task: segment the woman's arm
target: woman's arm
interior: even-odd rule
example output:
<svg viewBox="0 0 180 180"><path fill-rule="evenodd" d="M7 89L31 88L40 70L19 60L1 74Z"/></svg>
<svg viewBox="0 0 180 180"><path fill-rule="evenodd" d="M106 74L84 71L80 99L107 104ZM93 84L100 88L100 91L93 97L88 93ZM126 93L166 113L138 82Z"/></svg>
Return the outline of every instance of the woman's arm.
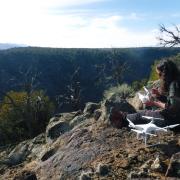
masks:
<svg viewBox="0 0 180 180"><path fill-rule="evenodd" d="M160 101L154 101L152 102L154 106L164 109L165 109L166 105L166 104Z"/></svg>
<svg viewBox="0 0 180 180"><path fill-rule="evenodd" d="M147 107L148 106L154 106L158 107L162 109L168 108L172 109L177 108L175 109L180 108L180 101L180 100L178 101L177 102L177 98L179 99L179 89L178 89L179 87L177 83L176 82L172 82L169 89L169 96L167 97L167 101L165 104L164 102L157 100L155 100L152 98L151 97L149 101L145 103ZM179 102L179 103L176 103L178 102Z"/></svg>
<svg viewBox="0 0 180 180"><path fill-rule="evenodd" d="M146 106L154 106L158 107L162 109L165 109L166 105L166 104L160 101L155 101L151 100L144 103Z"/></svg>

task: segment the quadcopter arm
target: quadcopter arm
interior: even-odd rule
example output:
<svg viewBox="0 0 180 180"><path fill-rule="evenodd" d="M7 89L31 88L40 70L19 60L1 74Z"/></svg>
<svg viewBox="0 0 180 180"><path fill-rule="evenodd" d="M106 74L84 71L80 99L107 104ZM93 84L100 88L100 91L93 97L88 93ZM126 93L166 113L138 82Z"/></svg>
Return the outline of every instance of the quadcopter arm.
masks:
<svg viewBox="0 0 180 180"><path fill-rule="evenodd" d="M139 130L133 129L130 130L133 131L139 134L143 134L153 136L158 136L156 134L148 133L149 132L144 132Z"/></svg>
<svg viewBox="0 0 180 180"><path fill-rule="evenodd" d="M129 127L130 127L134 128L135 126L135 125L130 119L126 118L129 123Z"/></svg>

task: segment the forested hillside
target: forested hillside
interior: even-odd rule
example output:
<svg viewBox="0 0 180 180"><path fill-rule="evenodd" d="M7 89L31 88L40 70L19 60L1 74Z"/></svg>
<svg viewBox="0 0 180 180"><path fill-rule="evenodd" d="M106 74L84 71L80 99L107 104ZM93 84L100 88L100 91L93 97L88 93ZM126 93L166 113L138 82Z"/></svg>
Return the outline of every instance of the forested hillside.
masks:
<svg viewBox="0 0 180 180"><path fill-rule="evenodd" d="M66 111L69 107L65 107L73 96L81 96L81 105L88 101L92 101L97 102L102 98L102 94L104 90L111 86L124 82L130 83L136 80L148 77L151 69L150 67L154 61L163 57L175 55L180 52L180 48L141 48L107 49L64 49L46 48L27 47L23 48L15 48L7 50L0 50L0 86L1 92L7 92L11 90L23 90L28 83L32 85L35 88L44 90L52 99L60 104L62 110Z"/></svg>
<svg viewBox="0 0 180 180"><path fill-rule="evenodd" d="M43 48L27 47L25 48L16 48L0 51L0 95L1 99L0 108L0 124L1 144L5 144L22 140L33 137L44 131L50 117L57 113L71 111L76 111L83 108L86 102L98 102L102 99L104 91L112 87L116 86L125 82L130 84L135 81L137 82L132 84L138 85L138 82L143 83L142 79L146 78L149 79L151 68L155 61L165 57L169 57L176 56L180 52L180 48L138 48L116 49L65 49Z"/></svg>

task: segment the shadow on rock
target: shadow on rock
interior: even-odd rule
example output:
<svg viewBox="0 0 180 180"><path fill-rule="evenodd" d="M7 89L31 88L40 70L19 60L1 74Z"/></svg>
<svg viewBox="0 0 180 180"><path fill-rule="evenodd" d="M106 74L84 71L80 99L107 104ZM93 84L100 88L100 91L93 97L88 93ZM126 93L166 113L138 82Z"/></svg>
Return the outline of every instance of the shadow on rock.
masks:
<svg viewBox="0 0 180 180"><path fill-rule="evenodd" d="M168 156L169 157L170 157L174 154L180 151L180 146L178 145L178 141L176 140L172 140L174 141L171 141L167 144L160 144L156 146L160 149L160 151L164 152L164 154Z"/></svg>

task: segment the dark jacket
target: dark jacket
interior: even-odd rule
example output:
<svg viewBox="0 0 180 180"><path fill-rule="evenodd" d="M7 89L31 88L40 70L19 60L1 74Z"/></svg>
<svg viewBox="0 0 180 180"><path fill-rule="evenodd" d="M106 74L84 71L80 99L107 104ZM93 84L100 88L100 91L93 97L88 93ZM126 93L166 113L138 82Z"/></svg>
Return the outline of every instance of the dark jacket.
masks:
<svg viewBox="0 0 180 180"><path fill-rule="evenodd" d="M167 98L167 102L166 103L164 111L163 109L162 112L163 116L170 121L176 123L180 123L180 83L176 82L178 81L174 81L170 83L169 90Z"/></svg>

